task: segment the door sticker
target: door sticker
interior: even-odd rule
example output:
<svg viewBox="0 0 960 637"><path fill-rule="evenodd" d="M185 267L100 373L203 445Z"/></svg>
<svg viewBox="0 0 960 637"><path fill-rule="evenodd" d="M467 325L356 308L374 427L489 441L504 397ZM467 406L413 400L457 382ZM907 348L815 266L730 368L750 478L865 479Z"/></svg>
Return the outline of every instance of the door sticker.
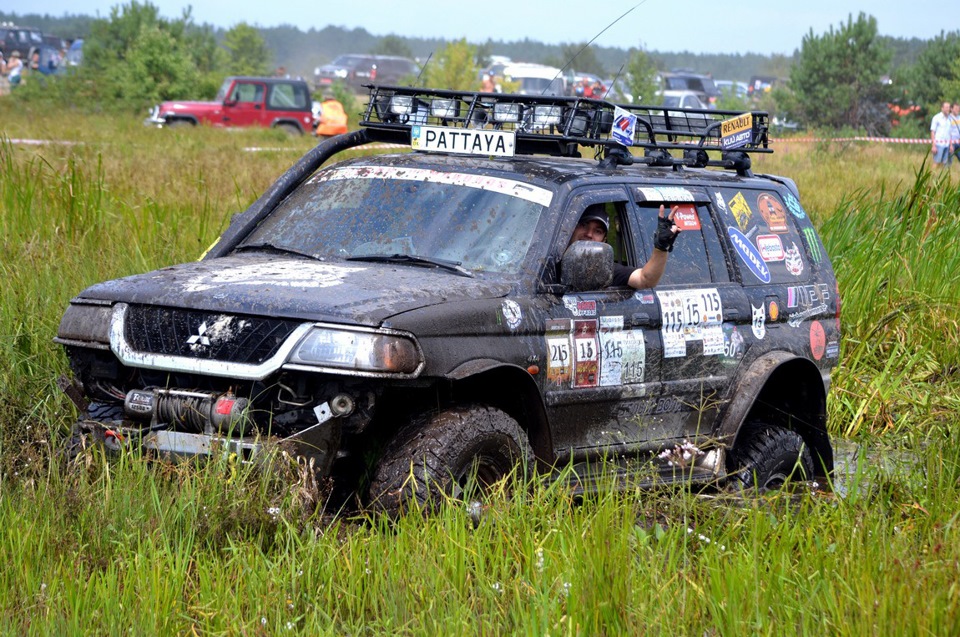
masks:
<svg viewBox="0 0 960 637"><path fill-rule="evenodd" d="M697 213L696 208L693 204L681 204L676 206L673 222L681 231L696 230L701 230L700 220Z"/></svg>
<svg viewBox="0 0 960 637"><path fill-rule="evenodd" d="M736 222L738 227L741 231L745 231L750 224L752 212L745 198L741 192L738 192L729 202L730 210Z"/></svg>
<svg viewBox="0 0 960 637"><path fill-rule="evenodd" d="M557 387L569 387L572 379L572 364L571 321L567 319L546 320L545 326L547 350L547 381Z"/></svg>
<svg viewBox="0 0 960 637"><path fill-rule="evenodd" d="M764 262L760 253L754 246L747 235L745 235L735 228L728 227L728 234L731 244L741 260L755 277L764 283L769 283L771 279L770 271ZM751 230L751 234L757 229L755 228Z"/></svg>
<svg viewBox="0 0 960 637"><path fill-rule="evenodd" d="M787 218L786 212L775 196L769 193L761 193L758 197L757 202L760 213L766 224L771 232L780 234L788 232Z"/></svg>
<svg viewBox="0 0 960 637"><path fill-rule="evenodd" d="M661 304L662 335L664 350L664 358L682 357L687 355L686 341L702 341L704 355L723 355L722 306L720 294L716 288L703 288L701 289L656 291Z"/></svg>
<svg viewBox="0 0 960 637"><path fill-rule="evenodd" d="M624 320L622 316L600 317L600 330L599 341L601 358L600 367L600 375L599 386L605 386L621 385L622 380L623 346L622 340Z"/></svg>
<svg viewBox="0 0 960 637"><path fill-rule="evenodd" d="M818 361L824 356L826 344L825 331L823 327L819 321L815 320L810 323L810 340L811 352L814 359Z"/></svg>
<svg viewBox="0 0 960 637"><path fill-rule="evenodd" d="M795 276L799 276L803 273L804 267L803 260L798 247L795 242L792 243L792 247L785 252L785 264L789 273Z"/></svg>
<svg viewBox="0 0 960 637"><path fill-rule="evenodd" d="M761 303L760 307L754 307L751 302L752 316L752 330L753 334L758 340L762 340L765 336L765 306Z"/></svg>
<svg viewBox="0 0 960 637"><path fill-rule="evenodd" d="M784 261L785 255L781 239L777 234L769 234L767 235L759 235L756 242L761 258L766 262Z"/></svg>
<svg viewBox="0 0 960 637"><path fill-rule="evenodd" d="M584 320L574 320L573 325L574 387L597 387L599 382L599 369L600 349L596 319L586 319Z"/></svg>

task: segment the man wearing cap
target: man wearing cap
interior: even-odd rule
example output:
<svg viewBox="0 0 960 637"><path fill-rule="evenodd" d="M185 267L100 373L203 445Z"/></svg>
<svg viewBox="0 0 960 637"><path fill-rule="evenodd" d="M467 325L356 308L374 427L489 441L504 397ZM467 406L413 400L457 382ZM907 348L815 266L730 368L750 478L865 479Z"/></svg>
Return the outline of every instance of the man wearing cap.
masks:
<svg viewBox="0 0 960 637"><path fill-rule="evenodd" d="M673 222L674 215L678 207L673 206L668 216L664 216L665 208L661 203L654 240L654 249L647 263L639 269L614 263L613 286L627 286L637 289L652 288L658 283L665 269L668 252L672 251L674 242L680 230ZM605 242L609 227L609 220L604 204L592 204L584 210L569 243L577 241L590 241Z"/></svg>

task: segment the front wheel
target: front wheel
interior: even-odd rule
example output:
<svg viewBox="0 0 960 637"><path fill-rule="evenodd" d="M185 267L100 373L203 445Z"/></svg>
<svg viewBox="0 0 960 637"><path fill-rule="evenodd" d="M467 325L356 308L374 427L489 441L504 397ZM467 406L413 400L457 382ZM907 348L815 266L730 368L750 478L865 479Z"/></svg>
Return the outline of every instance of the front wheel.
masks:
<svg viewBox="0 0 960 637"><path fill-rule="evenodd" d="M482 492L509 475L518 466L522 467L532 462L533 453L526 435L515 420L501 410L491 407L476 405L454 408L420 417L399 433L387 447L375 470L369 492L371 507L393 517L407 510L435 511L445 496L459 498L474 494L475 490Z"/></svg>
<svg viewBox="0 0 960 637"><path fill-rule="evenodd" d="M812 454L800 435L794 431L777 426L760 423L752 423L742 432L737 444L730 456L734 473L732 475L734 486L746 490L754 490L762 493L779 489L789 482L809 479L814 473Z"/></svg>

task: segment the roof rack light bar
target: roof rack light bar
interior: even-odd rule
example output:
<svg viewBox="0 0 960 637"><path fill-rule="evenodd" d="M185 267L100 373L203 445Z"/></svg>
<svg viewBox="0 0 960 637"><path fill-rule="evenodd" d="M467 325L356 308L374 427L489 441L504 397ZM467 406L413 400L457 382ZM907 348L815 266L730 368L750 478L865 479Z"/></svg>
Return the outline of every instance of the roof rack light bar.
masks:
<svg viewBox="0 0 960 637"><path fill-rule="evenodd" d="M588 98L504 94L392 86L367 85L370 91L369 101L360 124L379 139L404 144L410 143L412 129L417 126L439 126L451 128L511 131L516 137L516 154L578 155L578 146L605 149L635 147L643 150L643 155L634 158L637 163L698 167L709 166L742 169L749 153L768 153L768 113L760 111L747 112L707 109L680 109L646 105L620 104ZM705 151L721 151L721 159L711 159ZM669 150L682 150L682 157L671 157Z"/></svg>

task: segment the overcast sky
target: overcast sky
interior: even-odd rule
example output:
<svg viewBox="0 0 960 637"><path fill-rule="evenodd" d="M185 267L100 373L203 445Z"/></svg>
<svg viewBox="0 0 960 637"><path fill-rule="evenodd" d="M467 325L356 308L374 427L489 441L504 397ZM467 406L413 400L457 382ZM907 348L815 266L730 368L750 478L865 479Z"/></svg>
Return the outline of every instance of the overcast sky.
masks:
<svg viewBox="0 0 960 637"><path fill-rule="evenodd" d="M715 0L628 0L624 3L558 0L325 0L310 3L278 0L145 0L158 7L163 17L176 18L190 5L194 22L228 28L240 22L266 27L287 24L305 30L331 25L349 28L363 28L372 34L453 39L465 38L472 43L482 43L489 39L509 41L529 39L546 43L576 43L588 41L634 6L633 10L597 38L597 45L627 48L638 45L650 51L710 53L794 53L810 29L819 35L863 11L877 19L880 35L929 39L944 31L960 29L960 4L953 0L902 0L865 3L846 0L800 0L753 2L719 2ZM17 10L59 16L74 14L108 17L112 7L127 3L114 0L42 0L39 5L21 5Z"/></svg>

